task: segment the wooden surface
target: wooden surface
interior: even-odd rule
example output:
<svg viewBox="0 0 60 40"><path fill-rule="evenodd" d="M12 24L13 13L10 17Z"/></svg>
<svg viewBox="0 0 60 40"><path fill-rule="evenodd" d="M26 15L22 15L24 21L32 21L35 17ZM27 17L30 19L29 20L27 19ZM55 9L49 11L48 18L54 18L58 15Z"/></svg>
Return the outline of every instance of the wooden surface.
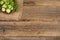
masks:
<svg viewBox="0 0 60 40"><path fill-rule="evenodd" d="M59 9L60 11L59 7L53 6L46 6L42 5L44 6L24 6L23 12L24 11L22 15L23 20L24 19L28 19L38 21L42 20L40 21L56 21L60 20L60 13Z"/></svg>
<svg viewBox="0 0 60 40"><path fill-rule="evenodd" d="M5 39L1 39L4 37L1 37L0 36L0 40L58 40L60 39L60 37L56 36L58 37L51 37L53 36L49 37L50 36L46 37L5 37L3 38Z"/></svg>
<svg viewBox="0 0 60 40"><path fill-rule="evenodd" d="M50 6L58 5L59 6L60 1L58 0L24 0L24 5L28 6L27 5L29 6L30 4L31 6L34 5L52 5Z"/></svg>
<svg viewBox="0 0 60 40"><path fill-rule="evenodd" d="M0 20L1 18L0 23L0 40L60 40L60 3L59 5L60 1L58 0L22 0L23 2L20 1L17 3L20 5L21 4L21 6L19 6L19 10L20 12L21 10L21 14L19 13L16 17L15 14L14 15L13 13L14 17L11 16L10 18L9 14L6 18L6 19L5 21L5 17L2 17L6 15L6 14L2 16L2 15L1 13ZM22 2L20 4L19 3L20 2Z"/></svg>
<svg viewBox="0 0 60 40"><path fill-rule="evenodd" d="M1 25L0 29L1 33L0 32L0 36L60 36L60 23L54 22L0 22L0 27ZM23 24L24 24L24 25L23 26ZM27 24L28 24L28 25L27 26Z"/></svg>

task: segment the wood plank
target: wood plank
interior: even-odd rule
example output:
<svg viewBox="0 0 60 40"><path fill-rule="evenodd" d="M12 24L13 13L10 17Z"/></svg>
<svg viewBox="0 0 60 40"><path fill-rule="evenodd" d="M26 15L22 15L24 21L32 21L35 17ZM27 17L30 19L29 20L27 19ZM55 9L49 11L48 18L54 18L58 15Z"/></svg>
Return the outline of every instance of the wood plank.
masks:
<svg viewBox="0 0 60 40"><path fill-rule="evenodd" d="M34 21L38 20L36 21L59 21L60 19L60 10L59 12L60 8L59 6L50 6L42 5L40 6L24 6L23 10L22 19Z"/></svg>
<svg viewBox="0 0 60 40"><path fill-rule="evenodd" d="M24 4L25 6L32 5L59 5L60 1L58 0L24 0Z"/></svg>
<svg viewBox="0 0 60 40"><path fill-rule="evenodd" d="M44 1L60 1L60 0L23 0L24 2L28 2L31 1L29 2L33 1L37 2Z"/></svg>
<svg viewBox="0 0 60 40"><path fill-rule="evenodd" d="M60 36L60 22L45 22L39 21L41 22L37 21L35 22L0 22L0 27L1 25L0 29L1 28L3 27L5 31L2 36ZM24 25L23 26L23 24L24 24Z"/></svg>
<svg viewBox="0 0 60 40"><path fill-rule="evenodd" d="M4 38L0 36L0 40L4 40Z"/></svg>
<svg viewBox="0 0 60 40"><path fill-rule="evenodd" d="M0 29L0 36L4 35L3 34L3 29ZM0 40L1 40L1 39L0 38Z"/></svg>
<svg viewBox="0 0 60 40"><path fill-rule="evenodd" d="M5 40L60 40L60 37L53 37L55 36L51 37L52 36L48 37L50 36L46 37L5 37Z"/></svg>
<svg viewBox="0 0 60 40"><path fill-rule="evenodd" d="M46 36L48 37L45 36L41 37L43 36L39 37L11 37L7 36L9 37L0 37L0 40L60 40L60 37L58 36L54 37L56 36L51 37L53 36Z"/></svg>

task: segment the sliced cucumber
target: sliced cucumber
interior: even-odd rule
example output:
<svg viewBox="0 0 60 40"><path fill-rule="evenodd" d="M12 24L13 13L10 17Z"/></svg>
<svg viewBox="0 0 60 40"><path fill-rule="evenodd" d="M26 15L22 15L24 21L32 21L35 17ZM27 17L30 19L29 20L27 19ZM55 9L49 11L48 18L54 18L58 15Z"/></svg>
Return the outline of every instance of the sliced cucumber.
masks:
<svg viewBox="0 0 60 40"><path fill-rule="evenodd" d="M1 0L5 2L7 1L5 0Z"/></svg>
<svg viewBox="0 0 60 40"><path fill-rule="evenodd" d="M0 0L0 6L2 11L8 13L9 13L14 10L17 10L17 7L15 2L13 1L15 0Z"/></svg>
<svg viewBox="0 0 60 40"><path fill-rule="evenodd" d="M8 8L12 8L12 6L10 5L8 5Z"/></svg>
<svg viewBox="0 0 60 40"><path fill-rule="evenodd" d="M5 8L2 8L2 11L5 12Z"/></svg>
<svg viewBox="0 0 60 40"><path fill-rule="evenodd" d="M3 5L4 1L1 1L0 4Z"/></svg>
<svg viewBox="0 0 60 40"><path fill-rule="evenodd" d="M12 11L10 9L6 9L6 12L9 13Z"/></svg>
<svg viewBox="0 0 60 40"><path fill-rule="evenodd" d="M6 8L7 8L7 5L5 4L1 7Z"/></svg>
<svg viewBox="0 0 60 40"><path fill-rule="evenodd" d="M13 10L13 7L10 9Z"/></svg>

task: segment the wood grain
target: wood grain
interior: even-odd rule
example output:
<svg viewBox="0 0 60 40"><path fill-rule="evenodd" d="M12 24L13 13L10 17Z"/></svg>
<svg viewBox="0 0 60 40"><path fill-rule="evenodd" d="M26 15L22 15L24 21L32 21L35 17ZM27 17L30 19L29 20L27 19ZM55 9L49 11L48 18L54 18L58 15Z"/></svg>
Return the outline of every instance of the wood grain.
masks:
<svg viewBox="0 0 60 40"><path fill-rule="evenodd" d="M56 40L60 39L60 37L51 37L47 36L49 37L5 37L5 40Z"/></svg>
<svg viewBox="0 0 60 40"><path fill-rule="evenodd" d="M47 6L41 5L43 6L24 6L23 10L22 19L30 20L35 21L59 21L60 19L60 10L59 12L60 8L59 6Z"/></svg>
<svg viewBox="0 0 60 40"><path fill-rule="evenodd" d="M35 21L37 22L0 22L0 26L2 26L0 28L4 29L5 30L2 36L60 36L60 23L58 22L41 22L37 21L39 22ZM23 26L23 24L24 24L24 25ZM2 28L2 27L3 27L4 28Z"/></svg>
<svg viewBox="0 0 60 40"><path fill-rule="evenodd" d="M25 6L34 5L43 5L41 4L46 5L53 5L51 6L55 5L59 5L60 1L58 0L24 0L24 4Z"/></svg>
<svg viewBox="0 0 60 40"><path fill-rule="evenodd" d="M20 1L21 0L18 1L19 7L19 13L20 11L22 12L17 15L14 15L14 13L12 17L12 14L11 14L7 16L6 14L1 14L0 19L1 19L0 22L0 40L60 40L60 3L59 5L60 1L58 0L22 0Z"/></svg>

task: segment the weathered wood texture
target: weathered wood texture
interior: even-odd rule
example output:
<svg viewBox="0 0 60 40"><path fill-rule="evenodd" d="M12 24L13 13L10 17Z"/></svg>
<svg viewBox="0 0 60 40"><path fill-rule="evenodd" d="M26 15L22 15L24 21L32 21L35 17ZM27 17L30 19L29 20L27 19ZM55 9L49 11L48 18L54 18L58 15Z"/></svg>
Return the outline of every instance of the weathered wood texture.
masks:
<svg viewBox="0 0 60 40"><path fill-rule="evenodd" d="M60 19L60 10L59 12L60 8L59 6L46 6L42 5L44 6L24 6L23 10L22 19L27 19L35 21L34 20L40 21L38 20L43 21L59 21Z"/></svg>
<svg viewBox="0 0 60 40"><path fill-rule="evenodd" d="M38 22L0 22L0 25L1 26L0 29L4 30L2 31L3 32L3 35L2 36L60 36L60 23L59 22L40 22L38 21ZM1 33L0 33L1 34ZM0 35L1 36L1 35Z"/></svg>
<svg viewBox="0 0 60 40"><path fill-rule="evenodd" d="M60 37L6 37L5 40L59 40L60 38Z"/></svg>
<svg viewBox="0 0 60 40"><path fill-rule="evenodd" d="M1 18L0 23L0 34L1 38L0 36L1 39L0 40L60 40L60 38L55 36L60 36L60 3L59 5L60 1L58 0L20 0L22 1L19 0L18 4L20 5L19 8L19 12L20 10L22 14L19 13L17 16L15 14L6 15L8 16L6 17L5 18L6 13L5 16L3 13L3 17L1 13L1 15L0 18L1 16L0 20ZM9 15L15 15L14 17ZM22 5L23 2L24 5ZM23 6L23 11L22 9ZM1 21L4 20L6 21ZM51 36L53 37L48 37Z"/></svg>
<svg viewBox="0 0 60 40"><path fill-rule="evenodd" d="M60 38L60 37L56 36L58 37L53 37L55 36L51 37L53 36L48 37L50 36L44 37L46 36L42 37L43 36L39 37L0 37L0 40L59 40Z"/></svg>
<svg viewBox="0 0 60 40"><path fill-rule="evenodd" d="M47 36L59 36L59 33L60 31L58 30L58 27L60 29L59 27L60 25L57 24L60 24L59 22L60 22L60 11L59 11L60 10L60 4L59 3L60 3L60 1L59 0L24 0L24 6L23 6L23 14L22 14L22 19L24 19L29 21L36 21L36 23L35 22L32 22L33 24L28 27L31 27L32 29L34 28L32 28L33 27L35 28L35 27L37 27L38 31L36 31L36 29L35 29L36 33L40 30L41 32L40 33L41 34L41 32L43 32L42 35L40 35L40 36L46 36L47 35ZM34 33L32 32L29 35L32 36L30 35L32 33L32 35L34 36ZM39 22L41 22L43 25L40 25L40 23ZM46 31L41 31L45 29ZM39 36L38 34L37 35L35 34L36 36ZM46 25L44 25L44 22ZM36 24L38 22L38 24ZM43 28L41 28L42 26ZM34 25L34 26L31 26ZM55 24L55 23L57 23ZM40 29L39 28L40 27ZM46 28L48 28L46 29ZM54 29L52 30L52 29ZM53 31L53 30L55 30ZM47 23L47 24L46 23ZM57 29L56 29L57 28ZM42 30L41 30L42 29ZM48 30L49 30L49 31ZM46 34L45 34L46 33ZM51 35L50 35L51 34ZM58 34L58 35L57 35Z"/></svg>
<svg viewBox="0 0 60 40"><path fill-rule="evenodd" d="M51 6L55 5L58 5L59 7L60 0L24 0L24 5L28 6L31 5L53 5Z"/></svg>

